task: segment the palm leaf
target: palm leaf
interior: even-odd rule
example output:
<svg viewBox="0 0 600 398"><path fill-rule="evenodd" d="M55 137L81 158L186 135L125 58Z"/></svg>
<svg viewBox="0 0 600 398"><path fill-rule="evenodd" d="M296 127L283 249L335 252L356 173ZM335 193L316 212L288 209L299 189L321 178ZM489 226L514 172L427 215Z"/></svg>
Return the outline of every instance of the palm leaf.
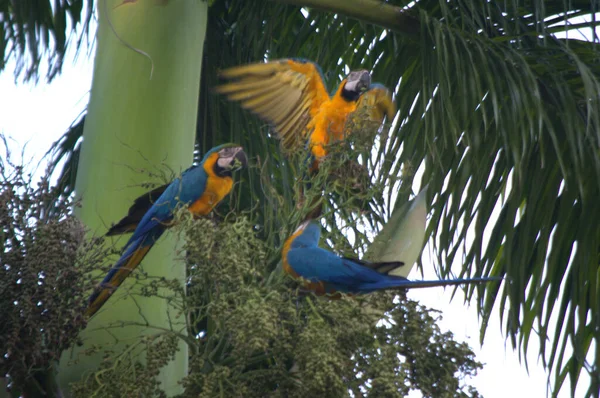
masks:
<svg viewBox="0 0 600 398"><path fill-rule="evenodd" d="M89 23L93 15L94 0L52 1L20 0L18 1L0 1L0 72L6 68L6 61L9 57L16 60L15 77L23 75L24 80L37 79L40 73L40 64L44 58L47 62L46 77L48 81L52 80L61 70L68 45L73 45L68 34L78 31L75 46L79 49L83 39L89 36Z"/></svg>
<svg viewBox="0 0 600 398"><path fill-rule="evenodd" d="M426 228L426 217L427 213L426 200L427 187L425 187L415 198L393 212L389 219L378 235L374 239L364 256L370 261L377 262L402 262L405 264L392 274L407 278L421 254Z"/></svg>

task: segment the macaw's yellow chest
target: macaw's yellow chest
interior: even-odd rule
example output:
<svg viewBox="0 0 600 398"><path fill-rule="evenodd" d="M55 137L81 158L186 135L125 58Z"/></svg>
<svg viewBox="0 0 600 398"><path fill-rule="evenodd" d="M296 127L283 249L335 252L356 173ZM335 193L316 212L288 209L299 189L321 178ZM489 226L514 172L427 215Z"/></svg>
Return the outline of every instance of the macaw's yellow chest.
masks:
<svg viewBox="0 0 600 398"><path fill-rule="evenodd" d="M233 185L233 181L231 177L220 177L215 174L213 168L214 162L209 162L210 158L204 163L204 168L208 176L204 192L199 199L192 203L188 208L190 212L197 216L207 215L222 199L230 193Z"/></svg>
<svg viewBox="0 0 600 398"><path fill-rule="evenodd" d="M339 92L330 100L323 104L314 118L314 129L310 138L310 144L315 157L320 158L326 155L326 151L324 147L332 141L344 140L344 127L349 114L355 111L357 106L356 102L349 102L343 99Z"/></svg>
<svg viewBox="0 0 600 398"><path fill-rule="evenodd" d="M290 265L287 259L287 256L290 250L293 240L301 234L302 230L296 232L285 241L282 251L282 258L283 268L285 272L295 278L298 278L299 276L293 269Z"/></svg>

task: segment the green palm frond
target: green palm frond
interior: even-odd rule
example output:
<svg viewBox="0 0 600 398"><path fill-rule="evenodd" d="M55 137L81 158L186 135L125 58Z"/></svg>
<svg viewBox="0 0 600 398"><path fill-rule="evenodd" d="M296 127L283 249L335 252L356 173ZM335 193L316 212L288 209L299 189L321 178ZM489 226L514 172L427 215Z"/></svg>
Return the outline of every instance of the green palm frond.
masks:
<svg viewBox="0 0 600 398"><path fill-rule="evenodd" d="M449 275L452 264L463 263L463 272L471 275L506 274L511 281L502 292L488 290L480 302L489 314L494 303L499 303L501 314L505 314L506 332L514 344L526 352L532 332L539 337L542 359L555 373L554 386L559 387L568 373L574 387L580 370L586 367L592 379L587 395L598 392L598 368L585 364L585 358L593 358L589 342L600 340L598 308L598 247L600 236L598 198L600 172L598 131L598 68L587 62L596 45L575 40L561 40L527 31L526 27L538 30L531 23L510 24L502 14L514 15L513 10L498 7L493 14L483 9L478 20L471 9L469 18L455 17L449 9L445 9L445 23L423 19L435 49L424 54L424 63L429 66L423 92L436 92L430 104L421 102L425 120L413 120L425 130L427 165L424 178L439 196L434 199L431 224L441 275ZM572 357L563 358L565 342L574 340ZM474 36L463 31L470 23L471 31L498 32ZM585 314L576 327L576 314ZM561 307L554 304L563 294ZM551 320L552 315L559 317L557 323ZM410 119L404 127L410 130Z"/></svg>
<svg viewBox="0 0 600 398"><path fill-rule="evenodd" d="M378 230L394 209L411 197L414 179L429 184L430 218L428 235L435 246L437 270L444 278L460 267L461 276L506 276L512 281L495 290L477 291L478 301L485 314L482 337L494 304L500 309L505 329L514 346L526 352L532 337L539 339L541 359L553 371L555 393L569 376L573 389L583 368L592 377L587 396L594 396L600 384L597 351L600 344L599 262L600 244L600 123L600 52L596 42L557 38L555 34L596 27L595 19L590 17L598 8L598 1L419 1L402 12L414 19L413 32L389 31L345 16L273 2L220 0L211 4L200 95L197 144L199 154L218 143L234 141L244 145L257 167L245 172L229 206L252 210L264 239L277 248L293 226L296 179L301 175L301 167L285 159L264 123L210 91L218 82L217 69L270 58L303 57L320 63L331 88L342 80L346 67L371 69L375 80L393 89L399 112L388 134L378 137L372 158L366 161L374 184L384 184L387 188L370 205L371 215L341 214L343 221L328 219L332 234L345 225L365 225L355 229L354 251L364 250L368 229ZM387 4L407 8L408 2L392 1ZM588 16L584 22L572 21L572 17Z"/></svg>
<svg viewBox="0 0 600 398"><path fill-rule="evenodd" d="M62 165L59 175L58 183L56 188L63 196L68 197L74 191L77 172L77 166L81 149L80 145L83 132L83 128L85 121L85 115L80 115L80 117L74 122L60 139L54 143L46 155L52 155L49 166L51 170L56 171Z"/></svg>
<svg viewBox="0 0 600 398"><path fill-rule="evenodd" d="M0 73L6 66L6 59L11 58L16 59L15 77L23 74L24 80L37 79L40 73L40 65L43 59L47 61L46 77L50 82L61 70L67 48L73 38L69 36L70 32L80 31L75 45L78 49L82 41L89 33L89 24L93 14L94 0L60 0L56 1L44 0L20 0L16 1L0 1Z"/></svg>

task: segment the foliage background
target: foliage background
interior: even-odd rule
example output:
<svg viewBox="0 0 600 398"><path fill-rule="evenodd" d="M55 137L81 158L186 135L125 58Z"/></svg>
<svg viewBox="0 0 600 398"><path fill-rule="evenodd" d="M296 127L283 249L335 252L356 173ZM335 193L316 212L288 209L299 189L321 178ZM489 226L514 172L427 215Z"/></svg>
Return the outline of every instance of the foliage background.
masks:
<svg viewBox="0 0 600 398"><path fill-rule="evenodd" d="M565 10L571 18L596 12L596 1L552 2L454 2L422 1L412 8L419 30L389 35L375 43L381 29L339 16L311 11L308 18L275 2L265 7L263 3L218 1L212 4L210 33L215 42L226 37L226 43L204 53L224 66L262 58L267 49L271 56L304 55L318 61L335 81L341 77L343 65L336 64L340 56L353 67L363 63L373 68L377 79L397 89L400 114L386 154L399 157L384 164L397 176L406 166L415 170L426 163L425 178L434 192L432 228L440 273L447 274L456 263L465 263L464 273L508 273L515 282L499 292L500 306L508 311L502 321L513 343L526 352L533 332L538 334L544 361L552 364L557 385L570 376L574 382L582 366L593 376L589 391L598 391L598 246L598 176L597 45L551 37L554 32L585 27L595 30L595 19L565 28ZM210 95L211 69L206 66L199 115L200 149L212 146L219 132L250 147L253 152L277 153L276 144L259 134L249 134L239 127L252 123L260 130L255 120ZM273 159L273 174L286 172L284 160ZM485 236L484 227L492 224L494 210L501 213L489 237ZM260 192L260 181L247 177L254 192ZM595 350L590 363L585 363L587 350ZM496 292L491 292L484 304L490 307ZM565 347L571 343L576 353L571 357ZM267 37L281 38L275 42L265 42ZM270 210L263 202L266 221ZM475 233L472 245L465 239ZM278 226L265 224L269 228L276 231ZM318 32L341 33L325 35Z"/></svg>
<svg viewBox="0 0 600 398"><path fill-rule="evenodd" d="M394 299L393 293L380 293L356 299L348 297L331 301L304 294L296 282L276 271L271 271L266 260L278 251L257 238L255 224L248 215L229 214L224 220L205 219L195 220L186 210L179 214L175 231L185 243L182 252L189 264L187 295L176 282L140 278L131 294L155 294L163 286L170 286L168 297L187 317L192 338L186 338L190 353L190 373L183 381L185 397L343 396L351 390L355 396L404 397L412 390L420 390L424 397L479 397L477 391L469 384L467 376L473 376L482 367L467 344L455 341L452 333L441 331L436 324L440 315L411 300ZM175 353L177 334L157 329L155 333L136 342L122 352L108 352L99 371L90 375L73 389L77 397L126 395L159 396L165 394L153 378ZM146 366L136 363L134 353L146 349L148 358Z"/></svg>
<svg viewBox="0 0 600 398"><path fill-rule="evenodd" d="M349 389L357 396L406 396L410 390L420 390L425 397L480 396L466 380L481 368L469 346L454 340L452 333L442 333L436 323L440 315L404 298L400 300L390 291L359 298L346 297L333 301L317 298L302 291L296 282L269 267L266 259L280 252L259 239L251 213L237 216L231 212L224 220L216 217L197 220L184 208L176 217L174 232L185 243L180 253L190 266L185 291L177 278L168 280L139 272L130 277L137 281L126 293L136 296L160 296L169 301L187 321L188 333L158 327L152 323L144 325L152 332L131 341L124 347L93 345L83 354L104 353L100 367L71 388L74 397L167 396L157 378L161 369L174 359L180 338L188 344L192 366L183 383L183 396L304 396L311 395L346 396ZM111 253L97 237L86 238L85 228L72 214L73 203L68 200L58 203L46 177L35 187L24 167L12 164L7 155L0 164L0 232L3 257L0 310L4 321L0 330L3 354L0 368L7 377L13 395L46 396L40 392L49 387L46 369L57 361L63 351L80 342L78 334L87 324L83 315L89 290L96 284L89 271L107 267L105 259ZM139 360L139 353L144 353L146 360L143 365Z"/></svg>
<svg viewBox="0 0 600 398"><path fill-rule="evenodd" d="M19 135L8 143L16 150L27 142L25 159L31 159L31 164L45 164L44 160L40 159L43 153L50 145L54 139L62 134L64 126L70 124L70 118L79 113L79 109L71 104L78 103L81 107L80 94L89 83L91 75L89 65L85 58L79 58L75 65L66 64L64 73L48 85L32 86L30 92L23 90L22 85L14 83L9 74L0 75L0 90L13 93L11 102L2 103L3 109L8 109L12 118L3 120L6 131L20 131ZM408 297L431 308L439 309L445 318L435 321L441 330L449 330L453 332L457 341L468 341L472 348L477 354L477 360L485 362L485 366L468 384L475 386L480 393L487 397L500 389L505 384L496 377L499 371L510 376L511 380L515 380L514 384L525 383L531 394L540 394L544 390L545 374L538 367L530 366L529 376L519 364L517 356L509 351L504 353L503 339L492 325L486 339L486 346L478 347L476 336L477 318L473 307L465 307L457 297L450 303L453 290L436 290L408 292ZM18 116L27 105L43 110L49 116L43 119L27 118L23 119ZM145 349L146 344L150 345L159 341L142 341L138 349ZM434 278L433 269L425 268L426 277ZM150 384L139 384L140 389L157 387ZM37 168L33 175L40 176L44 168ZM74 81L81 90L73 90ZM87 79L82 71L88 67ZM507 394L511 391L504 386L503 392ZM71 108L69 112L65 113L64 106ZM62 97L60 104L55 100ZM43 134L36 134L36 131L43 131ZM0 97L1 103L4 97Z"/></svg>

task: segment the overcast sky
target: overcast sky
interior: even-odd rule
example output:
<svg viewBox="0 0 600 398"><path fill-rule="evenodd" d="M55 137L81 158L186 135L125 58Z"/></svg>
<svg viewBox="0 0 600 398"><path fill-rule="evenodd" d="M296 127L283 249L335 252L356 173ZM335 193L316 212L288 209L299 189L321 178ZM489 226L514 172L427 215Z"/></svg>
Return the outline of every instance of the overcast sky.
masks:
<svg viewBox="0 0 600 398"><path fill-rule="evenodd" d="M11 148L19 149L26 145L25 156L36 164L51 146L86 107L90 88L93 63L91 58L83 54L72 64L72 56L68 57L62 75L58 77L50 84L46 84L42 81L37 84L15 84L11 64L6 71L0 74L0 132L13 139ZM467 342L475 351L477 360L485 363L485 367L471 382L483 396L489 398L526 397L530 398L545 397L547 390L547 375L536 359L538 347L536 336L532 336L529 359L529 374L519 362L519 356L505 340L502 334L498 314L493 315L487 331L484 347L479 347L479 323L475 305L469 307L463 303L464 298L460 290L451 301L452 289L433 288L435 289L418 289L409 293L409 297L419 301L426 306L440 310L444 318L440 325L443 330L451 330L457 340ZM424 272L427 279L435 279L435 274L431 267ZM582 373L580 385L584 385L583 391L587 390L588 377ZM567 380L560 397L569 397L569 385ZM44 170L45 162L37 166L40 171ZM410 278L417 279L421 277L418 273ZM581 391L575 396L584 396ZM412 394L415 398L420 394Z"/></svg>

